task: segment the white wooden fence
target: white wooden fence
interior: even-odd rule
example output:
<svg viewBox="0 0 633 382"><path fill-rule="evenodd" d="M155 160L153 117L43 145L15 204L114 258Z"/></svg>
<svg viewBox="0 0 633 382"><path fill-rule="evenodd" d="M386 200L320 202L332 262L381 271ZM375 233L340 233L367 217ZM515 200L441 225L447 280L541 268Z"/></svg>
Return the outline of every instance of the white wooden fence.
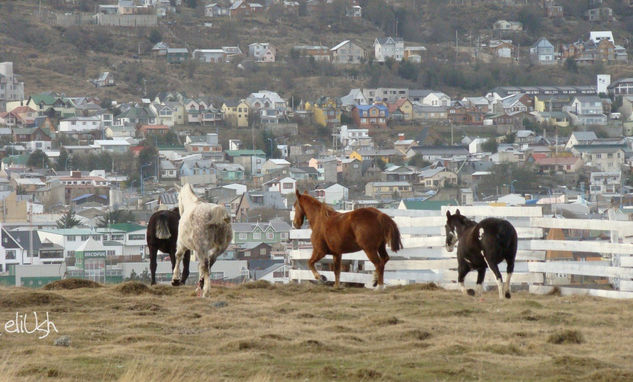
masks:
<svg viewBox="0 0 633 382"><path fill-rule="evenodd" d="M555 287L547 284L546 274L582 275L608 278L616 290L558 286L562 294L581 294L617 298L633 298L633 244L629 243L602 241L544 240L549 228L585 230L595 230L611 232L611 237L622 238L633 235L633 222L625 221L556 218L544 217L540 206L518 207L474 206L455 207L445 207L438 211L382 210L396 220L401 232L404 248L395 254L388 249L391 259L385 267L385 283L389 285L399 285L417 282L434 282L448 289L456 289L457 269L456 251L449 253L444 248L445 239L444 230L447 209L454 213L458 207L463 215L478 220L488 217L498 217L508 219L517 229L519 240L514 273L510 282L515 286L527 286L532 293L548 293ZM341 272L341 282L363 283L368 286L372 281L373 265L362 251L343 255L343 262L350 264L351 272ZM290 270L290 280L313 280L313 274L306 268L313 249L306 247L290 251L289 257L295 268ZM545 261L547 250L593 252L601 255L605 260L585 262L575 261ZM310 229L291 230L290 238L298 242L309 242ZM486 287L496 286L493 274L489 271L484 282ZM466 278L466 285L474 285L477 272L470 272ZM332 271L319 271L330 280L335 279ZM331 256L327 256L319 263L324 264L331 262ZM505 277L505 262L499 265Z"/></svg>

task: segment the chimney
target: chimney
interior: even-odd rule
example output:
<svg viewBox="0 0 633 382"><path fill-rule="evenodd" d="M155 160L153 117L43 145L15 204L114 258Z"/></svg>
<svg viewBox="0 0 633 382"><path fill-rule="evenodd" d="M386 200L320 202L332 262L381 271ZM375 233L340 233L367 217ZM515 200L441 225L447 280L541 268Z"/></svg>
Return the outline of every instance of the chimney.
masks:
<svg viewBox="0 0 633 382"><path fill-rule="evenodd" d="M405 134L403 133L398 133L398 139L399 141L403 141L405 138Z"/></svg>

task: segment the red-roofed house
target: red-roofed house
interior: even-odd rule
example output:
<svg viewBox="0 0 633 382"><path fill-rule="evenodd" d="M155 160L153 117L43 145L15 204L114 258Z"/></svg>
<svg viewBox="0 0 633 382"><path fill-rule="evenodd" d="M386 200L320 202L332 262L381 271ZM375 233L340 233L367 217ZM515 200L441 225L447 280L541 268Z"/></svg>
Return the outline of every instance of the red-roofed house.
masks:
<svg viewBox="0 0 633 382"><path fill-rule="evenodd" d="M141 137L146 138L148 134L149 135L153 134L162 135L166 134L170 129L168 126L164 125L143 125L139 128L138 133Z"/></svg>
<svg viewBox="0 0 633 382"><path fill-rule="evenodd" d="M534 163L538 168L540 173L556 174L559 173L574 173L583 167L583 163L582 159L577 157L570 156L568 157L554 157L534 158Z"/></svg>
<svg viewBox="0 0 633 382"><path fill-rule="evenodd" d="M81 171L72 171L70 176L64 176L57 179L65 186L65 200L67 204L70 204L71 200L80 196L87 194L100 195L104 195L108 199L110 187L110 182L104 178L99 176L82 176Z"/></svg>
<svg viewBox="0 0 633 382"><path fill-rule="evenodd" d="M410 121L413 119L413 104L409 100L405 98L401 98L392 103L388 103L387 105L391 119Z"/></svg>

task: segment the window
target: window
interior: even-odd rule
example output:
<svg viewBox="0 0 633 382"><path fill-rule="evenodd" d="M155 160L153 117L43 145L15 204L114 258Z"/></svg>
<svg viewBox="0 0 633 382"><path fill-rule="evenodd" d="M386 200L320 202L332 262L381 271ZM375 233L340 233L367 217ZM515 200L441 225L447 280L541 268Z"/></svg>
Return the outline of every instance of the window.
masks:
<svg viewBox="0 0 633 382"><path fill-rule="evenodd" d="M92 235L92 238L97 241L100 241L101 239L101 235Z"/></svg>
<svg viewBox="0 0 633 382"><path fill-rule="evenodd" d="M107 250L106 253L107 256L112 256L116 255L115 251L113 250Z"/></svg>
<svg viewBox="0 0 633 382"><path fill-rule="evenodd" d="M81 241L85 241L89 239L88 238L91 236L87 235L81 235Z"/></svg>
<svg viewBox="0 0 633 382"><path fill-rule="evenodd" d="M131 240L143 240L145 239L145 235L143 234L130 234L129 236L128 234L128 239Z"/></svg>
<svg viewBox="0 0 633 382"><path fill-rule="evenodd" d="M111 236L111 240L124 240L124 234L112 234Z"/></svg>
<svg viewBox="0 0 633 382"><path fill-rule="evenodd" d="M260 240L261 238L261 233L259 232L255 232L257 233L253 233L253 239L256 240Z"/></svg>
<svg viewBox="0 0 633 382"><path fill-rule="evenodd" d="M16 258L16 251L14 250L7 250L6 253L5 259L8 260L15 260Z"/></svg>
<svg viewBox="0 0 633 382"><path fill-rule="evenodd" d="M76 241L76 236L72 235L71 235L67 237L67 241Z"/></svg>
<svg viewBox="0 0 633 382"><path fill-rule="evenodd" d="M245 233L239 233L239 239L242 240L246 240L247 238L247 234Z"/></svg>
<svg viewBox="0 0 633 382"><path fill-rule="evenodd" d="M266 239L269 240L273 240L274 238L274 233L272 232L267 232L266 235Z"/></svg>
<svg viewBox="0 0 633 382"><path fill-rule="evenodd" d="M245 251L243 255L245 256L243 257L249 257L251 256L251 252L249 251Z"/></svg>

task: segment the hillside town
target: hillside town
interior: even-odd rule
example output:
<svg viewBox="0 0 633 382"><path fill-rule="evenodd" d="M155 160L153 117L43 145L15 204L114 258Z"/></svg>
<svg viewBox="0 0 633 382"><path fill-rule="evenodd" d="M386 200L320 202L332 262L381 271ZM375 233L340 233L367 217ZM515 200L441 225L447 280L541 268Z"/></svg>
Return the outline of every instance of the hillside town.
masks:
<svg viewBox="0 0 633 382"><path fill-rule="evenodd" d="M80 2L52 2L53 8L68 12L37 9L39 18L58 30L109 28L115 30L148 32L151 46L137 49L132 64L141 67L155 65L162 71L182 69L193 80L199 67L248 73L278 65L304 65L318 71L336 70L352 80L363 70L389 70L399 76L389 85L377 78L375 86L352 87L300 96L268 78L257 91L245 92L225 86L219 91L198 91L151 81L137 74L134 91L140 95L129 97L130 78L115 64L101 66L109 70L82 73L78 81L90 85L89 91L33 90L20 73L27 68L11 61L0 62L0 184L2 240L0 251L0 284L37 286L61 277L85 277L101 283L148 277L145 230L152 212L178 207L176 185L191 184L201 198L225 206L232 218L234 241L213 269L212 278L218 282L252 279L288 282L289 251L310 247L304 232L290 228L295 192L306 192L340 211L366 207L403 210L439 210L445 206L495 205L500 206L541 205L547 215L599 218L615 207L623 215L633 204L632 150L633 142L633 78L614 73L628 63L628 40L620 31L597 27L617 20L607 3L592 1L580 17L597 28L561 39L534 32L536 21L520 11L516 19L500 19L467 36L456 33L454 45L425 44L400 37L397 20L393 33L367 34L310 44L301 40L278 43L260 33L234 44L193 43L174 35L176 17L186 11L205 22L199 27L215 32L234 23L255 23L265 17L316 17L361 23L368 14L375 18L375 4L361 1L241 1L202 3L195 1L120 0L100 3L93 9ZM428 63L453 56L456 62L487 63L510 67L553 68L576 74L587 68L597 73L568 83L547 80L509 87L500 82L480 92L446 87L401 86L402 79L415 81ZM553 1L542 1L536 9L547 22L560 23L568 12ZM166 255L161 255L159 281L169 281L170 270ZM497 1L499 9L522 7L528 2ZM476 7L477 1L450 1L448 7ZM63 263L64 273L46 266Z"/></svg>

